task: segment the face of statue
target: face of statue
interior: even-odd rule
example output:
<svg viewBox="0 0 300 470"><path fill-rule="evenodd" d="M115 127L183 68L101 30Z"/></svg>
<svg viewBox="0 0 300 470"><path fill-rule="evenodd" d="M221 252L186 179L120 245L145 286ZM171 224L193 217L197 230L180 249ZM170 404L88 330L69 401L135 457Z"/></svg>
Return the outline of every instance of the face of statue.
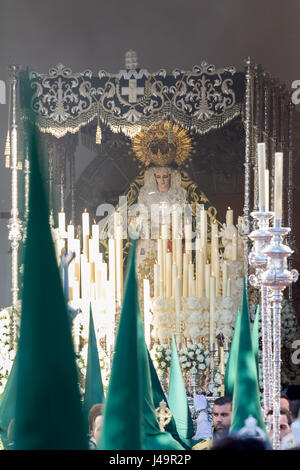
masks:
<svg viewBox="0 0 300 470"><path fill-rule="evenodd" d="M170 179L171 175L166 171L161 171L163 172L156 173L155 176L156 181L158 190L161 192L165 192L169 190L170 186Z"/></svg>

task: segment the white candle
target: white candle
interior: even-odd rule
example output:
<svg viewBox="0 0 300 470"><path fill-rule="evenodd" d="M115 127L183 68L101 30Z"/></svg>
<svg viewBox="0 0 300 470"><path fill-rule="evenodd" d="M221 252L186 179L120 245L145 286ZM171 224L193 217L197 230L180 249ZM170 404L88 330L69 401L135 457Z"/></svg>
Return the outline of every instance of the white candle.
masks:
<svg viewBox="0 0 300 470"><path fill-rule="evenodd" d="M158 297L160 293L160 267L158 263L154 264L154 297Z"/></svg>
<svg viewBox="0 0 300 470"><path fill-rule="evenodd" d="M85 210L82 214L82 227L83 251L86 255L89 260L89 236L90 232L89 221L89 213Z"/></svg>
<svg viewBox="0 0 300 470"><path fill-rule="evenodd" d="M203 251L204 260L206 260L207 256L207 214L204 208L200 210L200 231L201 243L201 247Z"/></svg>
<svg viewBox="0 0 300 470"><path fill-rule="evenodd" d="M181 324L180 317L180 278L178 277L176 278L175 291L175 301L176 321L176 335L177 345L179 348L181 341L181 335L180 328Z"/></svg>
<svg viewBox="0 0 300 470"><path fill-rule="evenodd" d="M196 267L195 272L196 270L196 296L199 297L200 281L200 251L201 241L199 237L197 237L196 240L196 250L195 255Z"/></svg>
<svg viewBox="0 0 300 470"><path fill-rule="evenodd" d="M215 272L215 258L217 249L218 239L218 229L216 221L214 221L211 225L211 265L212 273L214 276Z"/></svg>
<svg viewBox="0 0 300 470"><path fill-rule="evenodd" d="M210 344L211 348L214 343L215 337L215 286L216 288L215 281L215 277L211 275L210 280Z"/></svg>
<svg viewBox="0 0 300 470"><path fill-rule="evenodd" d="M193 289L194 271L194 264L190 263L189 262L188 271L188 290L189 296L193 296Z"/></svg>
<svg viewBox="0 0 300 470"><path fill-rule="evenodd" d="M220 274L219 269L220 271L219 252L217 248L216 250L214 259L215 265L215 269L214 269L216 280L216 295L218 298L220 291Z"/></svg>
<svg viewBox="0 0 300 470"><path fill-rule="evenodd" d="M92 226L92 237L95 241L99 243L99 225L95 223L95 220L94 223Z"/></svg>
<svg viewBox="0 0 300 470"><path fill-rule="evenodd" d="M257 144L258 166L258 178L259 200L259 210L261 211L265 211L265 174L266 164L265 147L265 143L259 143Z"/></svg>
<svg viewBox="0 0 300 470"><path fill-rule="evenodd" d="M175 299L176 285L178 274L178 269L176 264L173 264L172 267L172 295Z"/></svg>
<svg viewBox="0 0 300 470"><path fill-rule="evenodd" d="M209 263L207 262L205 265L205 295L209 300L210 294L210 270L211 268Z"/></svg>
<svg viewBox="0 0 300 470"><path fill-rule="evenodd" d="M179 231L178 218L178 214L176 210L172 212L172 238L175 239L179 238Z"/></svg>
<svg viewBox="0 0 300 470"><path fill-rule="evenodd" d="M233 209L232 211L231 207L228 207L226 214L226 226L228 227L233 225Z"/></svg>
<svg viewBox="0 0 300 470"><path fill-rule="evenodd" d="M227 295L225 296L230 297L231 297L231 280L232 279L228 278L227 283Z"/></svg>
<svg viewBox="0 0 300 470"><path fill-rule="evenodd" d="M205 288L205 269L204 258L202 249L201 248L199 255L199 269L198 276L199 282L198 280L199 289L198 294L200 298L204 296Z"/></svg>
<svg viewBox="0 0 300 470"><path fill-rule="evenodd" d="M149 349L150 345L150 339L151 341L150 334L150 310L149 306L150 298L150 284L148 279L144 279L144 319L145 339L146 343Z"/></svg>
<svg viewBox="0 0 300 470"><path fill-rule="evenodd" d="M265 210L268 211L269 211L269 171L267 168L265 171Z"/></svg>
<svg viewBox="0 0 300 470"><path fill-rule="evenodd" d="M66 228L65 221L65 213L63 212L59 212L58 215L58 223L59 233L61 238L65 238L66 237L66 233L65 226Z"/></svg>
<svg viewBox="0 0 300 470"><path fill-rule="evenodd" d="M74 251L74 225L73 225L70 223L67 227L67 249L68 253Z"/></svg>
<svg viewBox="0 0 300 470"><path fill-rule="evenodd" d="M237 259L237 231L235 230L232 237L232 261L236 261Z"/></svg>
<svg viewBox="0 0 300 470"><path fill-rule="evenodd" d="M223 262L222 271L222 295L224 299L227 295L227 287L228 269L227 262L225 261Z"/></svg>
<svg viewBox="0 0 300 470"><path fill-rule="evenodd" d="M283 152L275 152L275 170L274 193L274 213L275 211L274 219L275 227L276 224L281 225L282 215L282 207L283 185Z"/></svg>
<svg viewBox="0 0 300 470"><path fill-rule="evenodd" d="M122 232L122 228L119 224L116 228L116 239L115 243L116 253L115 252L116 260L116 283L117 301L120 306L122 301L123 295L123 245Z"/></svg>
<svg viewBox="0 0 300 470"><path fill-rule="evenodd" d="M157 241L157 247L158 259L158 263L160 267L160 280L164 279L163 278L164 268L164 264L163 247L163 243L162 239L159 238Z"/></svg>
<svg viewBox="0 0 300 470"><path fill-rule="evenodd" d="M192 224L188 222L185 226L185 241L186 253L190 254L189 255L189 260L191 260L192 252Z"/></svg>
<svg viewBox="0 0 300 470"><path fill-rule="evenodd" d="M183 297L187 297L188 295L188 268L189 262L188 264L189 258L189 257L187 253L184 253L183 258Z"/></svg>
<svg viewBox="0 0 300 470"><path fill-rule="evenodd" d="M169 252L167 253L166 254L166 298L171 297L172 293L172 254L173 253Z"/></svg>
<svg viewBox="0 0 300 470"><path fill-rule="evenodd" d="M89 218L89 214L86 209L85 209L83 213L82 214L82 231L83 235L88 235L88 237L90 233Z"/></svg>
<svg viewBox="0 0 300 470"><path fill-rule="evenodd" d="M162 239L164 240L168 240L169 238L169 232L168 225L166 224L162 224Z"/></svg>
<svg viewBox="0 0 300 470"><path fill-rule="evenodd" d="M116 284L115 277L116 279L115 266L115 241L113 238L109 238L109 279L110 285L109 289L114 289L114 296L115 298L116 290Z"/></svg>

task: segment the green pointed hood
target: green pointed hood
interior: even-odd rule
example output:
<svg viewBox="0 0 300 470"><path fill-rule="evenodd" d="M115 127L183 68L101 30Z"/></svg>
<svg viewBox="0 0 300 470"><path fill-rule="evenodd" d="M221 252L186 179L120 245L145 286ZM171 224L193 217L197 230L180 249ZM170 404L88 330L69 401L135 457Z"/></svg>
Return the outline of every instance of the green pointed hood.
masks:
<svg viewBox="0 0 300 470"><path fill-rule="evenodd" d="M235 382L236 372L237 360L238 344L240 332L240 311L238 310L235 323L234 331L231 344L227 363L225 372L224 381L225 396L233 396L234 382Z"/></svg>
<svg viewBox="0 0 300 470"><path fill-rule="evenodd" d="M58 450L62 449L75 450L88 448L78 382L78 377L74 351L66 305L49 224L49 211L38 159L37 143L32 126L28 133L30 164L29 216L24 259L24 274L20 331L18 354L16 410L14 433L15 437L15 450Z"/></svg>
<svg viewBox="0 0 300 470"><path fill-rule="evenodd" d="M143 418L142 403L142 388L140 348L138 334L138 308L136 292L137 288L136 281L134 257L135 257L135 241L128 259L128 267L125 286L123 303L117 335L109 385L105 405L102 429L97 447L100 450L143 450L142 427Z"/></svg>
<svg viewBox="0 0 300 470"><path fill-rule="evenodd" d="M243 294L240 325L240 331L238 341L236 376L234 387L232 409L232 421L230 431L237 431L244 427L246 419L251 415L257 420L257 425L265 431L265 427L262 415L260 399L256 364L252 346L250 323L246 291L245 280L244 281Z"/></svg>
<svg viewBox="0 0 300 470"><path fill-rule="evenodd" d="M256 313L254 322L252 328L252 332L251 334L253 351L255 359L257 369L257 373L258 379L259 381L259 327L260 309L260 305L258 304L256 309Z"/></svg>
<svg viewBox="0 0 300 470"><path fill-rule="evenodd" d="M89 335L88 342L88 347L87 364L86 371L85 390L83 406L84 412L87 420L90 409L93 405L105 402L104 401L104 393L99 358L93 319L92 308L91 303L90 305Z"/></svg>
<svg viewBox="0 0 300 470"><path fill-rule="evenodd" d="M139 331L140 347L142 363L143 394L143 407L144 417L143 426L144 448L146 450L183 450L184 448L178 441L174 439L170 433L166 431L161 431L155 414L155 409L153 397L151 375L147 348L144 336L144 330L140 314L138 318L139 326Z"/></svg>
<svg viewBox="0 0 300 470"><path fill-rule="evenodd" d="M185 386L181 370L180 363L177 351L174 335L172 335L172 347L171 362L170 373L169 388L168 399L169 405L175 420L177 432L182 439L191 439L194 434L193 424L187 398Z"/></svg>

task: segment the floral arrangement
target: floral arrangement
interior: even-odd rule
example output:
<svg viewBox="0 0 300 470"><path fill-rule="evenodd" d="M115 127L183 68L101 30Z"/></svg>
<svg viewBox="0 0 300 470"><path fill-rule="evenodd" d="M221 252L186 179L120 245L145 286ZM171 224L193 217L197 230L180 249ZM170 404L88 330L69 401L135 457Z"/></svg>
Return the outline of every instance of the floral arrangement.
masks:
<svg viewBox="0 0 300 470"><path fill-rule="evenodd" d="M195 374L201 371L203 372L209 365L209 351L204 349L204 347L201 343L195 344L188 343L186 347L182 348L179 352L179 357L181 364L183 372L189 372Z"/></svg>
<svg viewBox="0 0 300 470"><path fill-rule="evenodd" d="M84 388L86 373L87 362L88 348L87 342L82 348L76 357L76 361L79 372L80 379L79 384L81 393L84 394ZM104 391L107 389L109 380L109 360L107 356L104 352L101 347L98 349L102 380Z"/></svg>
<svg viewBox="0 0 300 470"><path fill-rule="evenodd" d="M175 325L176 314L175 313L175 302L173 298L166 298L158 297L153 299L151 306L152 318L152 323L151 321L153 327L151 335L155 342L163 344L166 343L171 336L171 332L174 331Z"/></svg>
<svg viewBox="0 0 300 470"><path fill-rule="evenodd" d="M12 311L12 307L8 307L0 311L0 396L3 392L10 372L12 367L15 356L15 352L10 346L10 320ZM20 301L17 305L17 312L19 312L21 307Z"/></svg>
<svg viewBox="0 0 300 470"><path fill-rule="evenodd" d="M172 351L171 350L168 346L164 344L160 345L159 344L155 344L150 352L151 357L154 365L157 370L163 373L168 373L171 365L171 355Z"/></svg>

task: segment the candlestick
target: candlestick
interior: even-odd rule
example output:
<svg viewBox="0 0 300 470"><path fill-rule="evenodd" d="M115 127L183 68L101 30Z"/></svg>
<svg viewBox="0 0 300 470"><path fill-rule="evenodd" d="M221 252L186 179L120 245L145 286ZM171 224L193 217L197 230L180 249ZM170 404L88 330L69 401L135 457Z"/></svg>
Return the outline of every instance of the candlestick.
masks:
<svg viewBox="0 0 300 470"><path fill-rule="evenodd" d="M266 164L265 147L265 143L258 143L257 146L258 166L258 170L259 202L259 210L264 212L265 210L265 174Z"/></svg>
<svg viewBox="0 0 300 470"><path fill-rule="evenodd" d="M275 214L274 219L274 226L278 225L280 228L282 216L282 200L283 178L283 152L275 152L275 170L274 193L274 210Z"/></svg>

